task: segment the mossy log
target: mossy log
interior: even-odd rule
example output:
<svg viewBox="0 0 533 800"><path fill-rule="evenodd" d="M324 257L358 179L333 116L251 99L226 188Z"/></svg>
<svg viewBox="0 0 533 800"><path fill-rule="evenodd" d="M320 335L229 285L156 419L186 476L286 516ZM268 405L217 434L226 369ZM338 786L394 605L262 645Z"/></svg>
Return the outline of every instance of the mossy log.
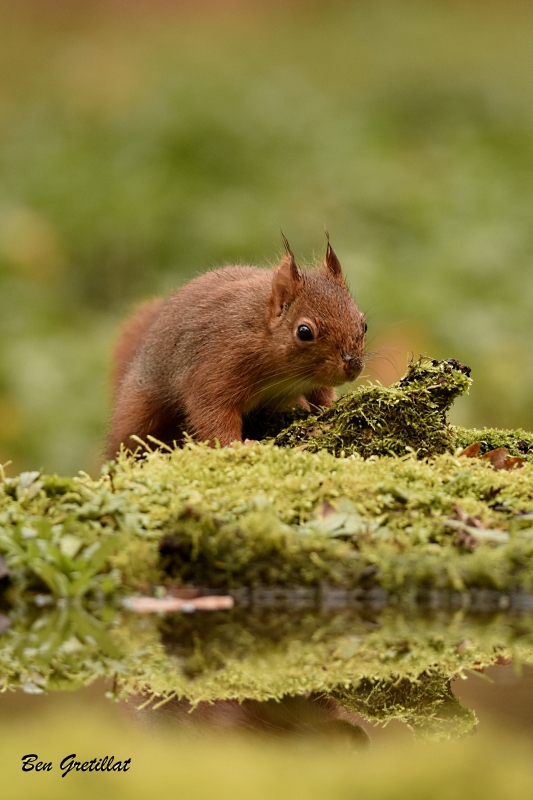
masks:
<svg viewBox="0 0 533 800"><path fill-rule="evenodd" d="M405 377L392 388L363 387L341 398L334 406L293 422L268 441L219 449L190 442L180 449L155 449L137 460L122 454L116 462L107 463L97 481L84 474L71 479L31 472L0 483L0 550L10 570L3 583L14 591L45 589L63 597L130 591L155 585L191 584L224 591L244 587L328 586L360 590L381 589L407 603L424 597L428 590L464 591L477 588L516 593L533 591L533 435L524 432L456 430L446 422L446 408L470 386L469 370L453 360L442 362L423 359L411 364ZM483 451L504 443L510 454L524 456L522 468L496 471L487 460L460 457L457 449L478 440Z"/></svg>
<svg viewBox="0 0 533 800"><path fill-rule="evenodd" d="M343 396L330 407L305 416L298 411L280 417L277 425L282 424L284 429L276 429L276 417L271 418L266 433L275 437L275 443L280 446L301 446L310 452L325 450L337 456L357 453L363 457L391 455L403 456L410 451L422 458L453 450L455 443L455 432L446 421L446 414L456 397L468 391L471 381L469 368L452 359L441 362L422 357L409 365L406 375L389 389L378 385L361 387ZM251 428L252 433L256 422L253 418ZM293 414L294 420L287 425Z"/></svg>

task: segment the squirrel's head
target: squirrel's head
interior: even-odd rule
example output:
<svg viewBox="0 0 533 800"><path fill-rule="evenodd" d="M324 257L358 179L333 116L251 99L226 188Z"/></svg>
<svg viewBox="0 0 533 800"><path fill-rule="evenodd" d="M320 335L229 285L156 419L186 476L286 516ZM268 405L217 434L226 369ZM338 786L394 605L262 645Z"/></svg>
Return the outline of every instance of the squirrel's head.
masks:
<svg viewBox="0 0 533 800"><path fill-rule="evenodd" d="M282 350L288 366L303 379L308 379L317 385L335 386L355 379L363 371L366 323L363 315L357 307L347 288L339 261L330 244L329 235L323 266L318 270L303 271L297 266L294 256L285 238L286 254L273 274L269 313L269 326Z"/></svg>

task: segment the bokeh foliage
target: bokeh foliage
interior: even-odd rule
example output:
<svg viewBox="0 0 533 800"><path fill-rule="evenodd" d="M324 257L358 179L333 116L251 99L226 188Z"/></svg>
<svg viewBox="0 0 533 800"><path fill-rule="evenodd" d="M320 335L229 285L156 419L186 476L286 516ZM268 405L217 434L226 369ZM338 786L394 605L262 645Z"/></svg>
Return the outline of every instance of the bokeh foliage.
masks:
<svg viewBox="0 0 533 800"><path fill-rule="evenodd" d="M533 293L531 280L533 174L533 10L525 3L377 2L201 5L194 10L177 4L133 5L128 13L109 3L49 5L3 2L0 8L0 461L14 459L14 471L34 467L68 474L82 467L97 471L109 407L107 371L114 330L133 301L175 286L212 265L238 261L262 263L276 258L281 225L297 253L310 259L323 248L322 227L326 222L358 302L369 315L370 347L403 358L408 348L440 358L454 357L473 367L474 389L460 404L454 420L468 426L533 427Z"/></svg>

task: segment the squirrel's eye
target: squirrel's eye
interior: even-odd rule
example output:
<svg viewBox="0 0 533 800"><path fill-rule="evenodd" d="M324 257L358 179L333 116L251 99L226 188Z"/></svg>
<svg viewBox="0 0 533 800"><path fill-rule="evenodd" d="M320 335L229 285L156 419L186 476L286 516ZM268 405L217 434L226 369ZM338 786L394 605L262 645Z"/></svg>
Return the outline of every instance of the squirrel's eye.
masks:
<svg viewBox="0 0 533 800"><path fill-rule="evenodd" d="M298 338L302 341L312 341L314 337L313 333L310 327L303 324L298 326L297 333Z"/></svg>

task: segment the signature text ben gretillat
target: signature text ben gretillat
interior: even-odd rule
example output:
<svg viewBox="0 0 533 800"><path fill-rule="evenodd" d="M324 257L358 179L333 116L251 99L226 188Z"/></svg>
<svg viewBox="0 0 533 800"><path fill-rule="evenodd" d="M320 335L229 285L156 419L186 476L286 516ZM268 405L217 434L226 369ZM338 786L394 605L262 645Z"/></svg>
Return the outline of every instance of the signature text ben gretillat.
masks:
<svg viewBox="0 0 533 800"><path fill-rule="evenodd" d="M105 756L102 758L94 758L89 761L77 761L75 752L63 758L59 766L61 773L61 777L68 775L72 770L84 772L124 772L128 771L131 763L131 758L115 761L115 756ZM22 771L28 772L34 770L37 772L52 771L53 766L52 762L38 761L38 754L27 754L22 757Z"/></svg>

